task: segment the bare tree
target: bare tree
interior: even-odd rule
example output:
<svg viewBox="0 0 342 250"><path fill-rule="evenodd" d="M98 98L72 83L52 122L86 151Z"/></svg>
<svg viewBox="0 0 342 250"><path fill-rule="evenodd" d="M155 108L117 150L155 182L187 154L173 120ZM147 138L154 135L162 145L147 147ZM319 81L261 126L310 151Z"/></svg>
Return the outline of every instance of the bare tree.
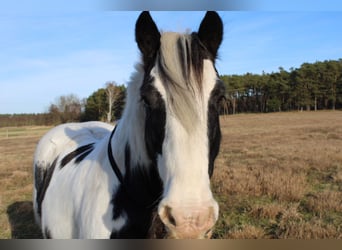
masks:
<svg viewBox="0 0 342 250"><path fill-rule="evenodd" d="M113 82L107 82L105 86L106 86L105 90L106 90L108 106L107 115L107 121L109 124L112 120L113 116L113 106L116 99L119 94L118 88L116 82L112 81Z"/></svg>
<svg viewBox="0 0 342 250"><path fill-rule="evenodd" d="M80 119L82 108L82 104L80 100L77 96L73 94L68 94L70 95L64 95L57 98L56 97L56 102L55 104L51 104L49 108L49 112L54 118L54 120L56 120L58 116L61 123L69 122L74 121L79 121Z"/></svg>

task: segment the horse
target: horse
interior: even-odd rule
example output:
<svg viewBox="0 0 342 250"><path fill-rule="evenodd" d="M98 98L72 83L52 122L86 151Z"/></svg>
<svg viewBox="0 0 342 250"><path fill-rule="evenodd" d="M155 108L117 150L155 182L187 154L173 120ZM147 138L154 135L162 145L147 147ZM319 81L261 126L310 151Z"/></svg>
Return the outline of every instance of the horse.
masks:
<svg viewBox="0 0 342 250"><path fill-rule="evenodd" d="M149 12L145 11L138 16L135 27L135 39L141 54L141 61L135 67L135 71L127 84L126 102L121 119L116 122L115 126L100 122L68 123L56 126L46 133L37 144L33 162L34 182L33 198L35 219L40 226L44 238L97 238L209 238L219 215L219 207L210 188L210 179L214 170L214 162L219 152L221 137L219 118L219 103L225 92L223 84L215 67L215 62L223 34L223 22L216 12L208 11L201 22L198 31L190 33L160 32ZM154 225L159 225L156 230Z"/></svg>

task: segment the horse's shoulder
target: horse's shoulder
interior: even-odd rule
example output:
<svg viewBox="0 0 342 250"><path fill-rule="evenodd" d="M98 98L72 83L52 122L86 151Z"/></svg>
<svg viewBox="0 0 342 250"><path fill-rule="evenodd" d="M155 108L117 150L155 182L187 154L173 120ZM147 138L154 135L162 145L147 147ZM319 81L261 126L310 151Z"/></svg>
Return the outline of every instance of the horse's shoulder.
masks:
<svg viewBox="0 0 342 250"><path fill-rule="evenodd" d="M68 153L66 152L71 151L83 145L91 143L95 143L99 141L108 135L109 135L113 128L113 125L101 122L85 122L81 123L68 123L59 125L53 128L44 135L41 139L37 147L36 156L37 158L53 159L59 155L63 152Z"/></svg>

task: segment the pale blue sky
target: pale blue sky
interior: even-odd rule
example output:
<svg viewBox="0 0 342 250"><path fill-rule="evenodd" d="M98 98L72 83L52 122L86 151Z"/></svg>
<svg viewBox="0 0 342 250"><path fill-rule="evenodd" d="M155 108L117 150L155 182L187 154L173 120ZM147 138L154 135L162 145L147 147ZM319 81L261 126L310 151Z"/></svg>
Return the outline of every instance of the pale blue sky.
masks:
<svg viewBox="0 0 342 250"><path fill-rule="evenodd" d="M68 5L68 8L51 5L41 6L34 1L20 7L6 6L0 10L0 113L37 113L46 111L48 107L58 96L73 93L83 99L109 81L115 81L120 84L126 83L134 69L134 65L139 59L139 53L134 40L134 25L139 12L105 11L99 7L93 5L93 1L87 0L81 5ZM314 62L318 60L338 59L342 57L342 7L336 10L331 7L319 11L315 8L306 10L298 5L298 9L281 7L274 7L270 4L250 11L219 11L225 26L224 40L221 47L217 67L220 74L242 74L248 72L257 73L277 71L280 66L286 69L299 67L303 62ZM196 30L205 12L162 12L152 11L151 14L160 29L167 31L175 31ZM258 0L264 3L268 0Z"/></svg>

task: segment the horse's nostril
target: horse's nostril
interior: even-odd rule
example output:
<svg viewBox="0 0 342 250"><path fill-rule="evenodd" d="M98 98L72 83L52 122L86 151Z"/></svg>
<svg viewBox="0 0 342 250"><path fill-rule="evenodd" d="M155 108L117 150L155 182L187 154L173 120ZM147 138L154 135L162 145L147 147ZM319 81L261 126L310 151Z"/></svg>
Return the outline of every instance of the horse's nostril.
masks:
<svg viewBox="0 0 342 250"><path fill-rule="evenodd" d="M161 220L159 215L155 212L154 212L152 216L153 216L151 226L148 233L148 238L157 239L162 239L167 237L167 232L165 226L165 225Z"/></svg>
<svg viewBox="0 0 342 250"><path fill-rule="evenodd" d="M173 226L174 226L178 225L176 224L176 220L172 214L172 208L168 206L166 206L164 212L164 217L167 221L167 222Z"/></svg>
<svg viewBox="0 0 342 250"><path fill-rule="evenodd" d="M212 235L212 229L210 229L206 231L204 235L205 240L206 239L210 239Z"/></svg>

